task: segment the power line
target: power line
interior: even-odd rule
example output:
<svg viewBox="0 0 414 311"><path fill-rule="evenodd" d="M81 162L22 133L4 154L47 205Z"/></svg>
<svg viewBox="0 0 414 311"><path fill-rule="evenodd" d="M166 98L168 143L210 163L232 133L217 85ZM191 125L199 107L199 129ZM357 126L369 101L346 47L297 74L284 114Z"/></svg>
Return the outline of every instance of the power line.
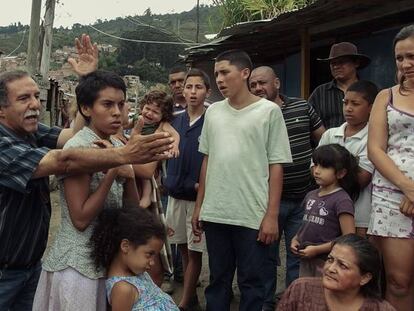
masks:
<svg viewBox="0 0 414 311"><path fill-rule="evenodd" d="M98 32L107 36L121 40L126 41L141 43L148 43L161 44L180 45L188 45L186 46L193 45L199 45L196 43L189 43L173 41L156 41L144 40L140 40L134 39L124 38L107 33L98 29L91 25L87 25L91 28Z"/></svg>
<svg viewBox="0 0 414 311"><path fill-rule="evenodd" d="M18 46L16 47L18 48L16 48L6 56L4 57L8 57L10 56L16 51L20 48L23 42L25 37L26 29L24 29L23 36Z"/></svg>
<svg viewBox="0 0 414 311"><path fill-rule="evenodd" d="M183 38L176 34L172 32L170 32L164 29L155 27L155 26L148 24L145 23L139 20L133 18L129 16L125 16L125 19L135 24L140 26L144 26L152 28L157 30L165 34L176 37L177 38L182 41L185 41L191 43L196 43L196 42Z"/></svg>
<svg viewBox="0 0 414 311"><path fill-rule="evenodd" d="M167 31L163 29L157 28L156 27L142 22L138 20L136 20L129 16L125 16L125 19L133 23L134 24L141 26L149 27L157 30L165 34L172 35L172 33L170 33Z"/></svg>

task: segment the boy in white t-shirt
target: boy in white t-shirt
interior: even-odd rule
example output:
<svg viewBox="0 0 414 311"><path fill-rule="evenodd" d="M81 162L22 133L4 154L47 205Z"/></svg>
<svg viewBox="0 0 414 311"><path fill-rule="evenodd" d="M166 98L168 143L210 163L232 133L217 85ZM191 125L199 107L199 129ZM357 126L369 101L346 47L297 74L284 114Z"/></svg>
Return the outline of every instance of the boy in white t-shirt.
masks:
<svg viewBox="0 0 414 311"><path fill-rule="evenodd" d="M368 124L369 117L373 103L378 92L377 86L373 82L360 80L354 83L347 89L343 102L343 112L346 122L339 127L329 129L323 134L318 146L337 143L343 146L355 156L358 158L360 170L358 174L361 191L358 199L355 203L355 216L356 232L361 236L365 237L369 221L371 209L371 181L374 168L373 164L369 160L367 154Z"/></svg>
<svg viewBox="0 0 414 311"><path fill-rule="evenodd" d="M192 221L194 233L199 236L204 229L206 236L207 249L209 255L210 283L206 290L207 311L229 311L231 296L231 287L234 274L237 267L237 278L241 294L240 310L261 311L264 300L265 262L269 246L278 237L278 226L277 222L282 185L283 170L281 164L291 162L290 146L284 121L280 108L274 103L251 94L247 85L252 66L249 56L244 51L232 50L221 53L216 59L215 66L216 83L225 99L212 105L207 111L201 137L199 151L205 155L201 170L198 194Z"/></svg>

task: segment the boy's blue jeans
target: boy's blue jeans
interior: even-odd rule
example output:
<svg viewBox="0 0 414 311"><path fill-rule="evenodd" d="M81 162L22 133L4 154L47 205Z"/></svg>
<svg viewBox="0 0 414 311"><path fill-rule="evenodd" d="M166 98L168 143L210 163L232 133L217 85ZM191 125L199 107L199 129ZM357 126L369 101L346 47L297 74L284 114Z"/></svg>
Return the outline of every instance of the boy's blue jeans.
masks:
<svg viewBox="0 0 414 311"><path fill-rule="evenodd" d="M34 297L41 271L41 266L40 262L30 268L24 269L0 269L0 310L19 311L31 311Z"/></svg>
<svg viewBox="0 0 414 311"><path fill-rule="evenodd" d="M265 294L265 263L268 257L268 253L269 247L257 241L258 234L258 230L250 229L245 227L207 222L203 222L203 226L206 236L207 251L209 256L210 282L205 291L205 295L207 303L207 311L226 311L230 310L230 306L232 287L232 282L235 270L237 267L237 280L241 295L239 311L261 311L264 302Z"/></svg>
<svg viewBox="0 0 414 311"><path fill-rule="evenodd" d="M301 205L302 199L296 200L281 200L279 214L279 240L274 243L271 248L266 266L266 296L263 310L267 311L275 309L275 304L274 297L276 290L277 278L276 280L277 270L277 266L280 262L279 255L279 246L282 233L284 233L286 248L286 276L285 280L286 288L296 279L299 277L300 258L294 255L290 250L291 241L298 231L302 223L304 211Z"/></svg>

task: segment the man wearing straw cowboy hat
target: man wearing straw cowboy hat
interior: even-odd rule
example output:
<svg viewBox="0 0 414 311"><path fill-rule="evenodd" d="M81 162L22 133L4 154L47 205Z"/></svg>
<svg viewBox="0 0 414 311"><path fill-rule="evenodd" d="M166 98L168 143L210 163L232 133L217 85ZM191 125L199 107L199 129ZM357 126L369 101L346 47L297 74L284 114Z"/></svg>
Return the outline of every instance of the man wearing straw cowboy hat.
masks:
<svg viewBox="0 0 414 311"><path fill-rule="evenodd" d="M332 45L328 59L317 59L321 61L329 62L331 73L333 77L332 81L321 85L316 88L308 99L309 104L313 106L324 123L325 128L339 127L344 121L342 110L342 102L344 97L344 93L350 85L358 80L357 70L366 67L371 61L369 57L363 54L359 54L355 45L349 42L342 42Z"/></svg>

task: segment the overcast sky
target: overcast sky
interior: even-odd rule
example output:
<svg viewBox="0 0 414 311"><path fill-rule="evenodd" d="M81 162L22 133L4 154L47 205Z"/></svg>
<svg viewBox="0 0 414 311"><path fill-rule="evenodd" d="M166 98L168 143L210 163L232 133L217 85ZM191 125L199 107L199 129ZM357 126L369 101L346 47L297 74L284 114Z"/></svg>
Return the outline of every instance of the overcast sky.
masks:
<svg viewBox="0 0 414 311"><path fill-rule="evenodd" d="M142 15L144 11L149 7L154 14L175 13L191 10L196 4L198 0L98 0L60 0L61 3L56 5L54 27L62 26L69 27L75 23L88 24L92 23L99 19L103 20L130 15ZM1 0L2 3L0 11L0 26L6 26L19 21L26 25L30 24L31 10L31 0ZM44 19L44 7L47 0L42 0L42 9L41 18ZM200 0L200 4L212 4L212 0Z"/></svg>

